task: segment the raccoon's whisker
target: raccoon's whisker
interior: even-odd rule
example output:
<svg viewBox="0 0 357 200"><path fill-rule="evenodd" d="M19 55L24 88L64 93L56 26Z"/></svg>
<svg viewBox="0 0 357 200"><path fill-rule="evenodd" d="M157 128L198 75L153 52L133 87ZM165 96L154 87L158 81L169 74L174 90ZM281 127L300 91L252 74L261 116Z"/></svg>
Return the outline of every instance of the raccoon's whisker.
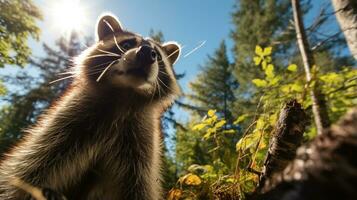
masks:
<svg viewBox="0 0 357 200"><path fill-rule="evenodd" d="M97 70L99 71L87 73L86 75L93 75L101 73L103 71Z"/></svg>
<svg viewBox="0 0 357 200"><path fill-rule="evenodd" d="M114 41L116 45L116 46L119 50L120 51L124 54L125 52L126 51L122 50L117 41L115 35L113 35Z"/></svg>
<svg viewBox="0 0 357 200"><path fill-rule="evenodd" d="M156 91L157 84L155 83L157 83L155 80L154 85L154 90L151 96L150 103L151 104L154 98Z"/></svg>
<svg viewBox="0 0 357 200"><path fill-rule="evenodd" d="M97 50L103 53L107 53L108 54L118 56L122 56L120 54L116 54L116 53L104 50L97 48L96 47Z"/></svg>
<svg viewBox="0 0 357 200"><path fill-rule="evenodd" d="M158 87L157 86L158 90L159 99L161 99L160 84L159 86L158 79L155 80L157 81L155 81ZM159 77L158 76L158 78L159 78Z"/></svg>
<svg viewBox="0 0 357 200"><path fill-rule="evenodd" d="M161 73L165 75L169 76L169 74L165 72L159 70L159 73Z"/></svg>
<svg viewBox="0 0 357 200"><path fill-rule="evenodd" d="M92 58L103 57L120 57L118 55L106 54L96 54L98 55L89 56L84 59L85 60Z"/></svg>
<svg viewBox="0 0 357 200"><path fill-rule="evenodd" d="M169 90L172 92L175 92L170 88L161 80L159 76L157 77L160 82Z"/></svg>
<svg viewBox="0 0 357 200"><path fill-rule="evenodd" d="M71 76L64 77L50 82L49 84L53 84L53 83L67 79L75 77L77 75L69 75Z"/></svg>
<svg viewBox="0 0 357 200"><path fill-rule="evenodd" d="M114 33L114 30L110 23L106 20L103 20L104 23L110 28L113 33Z"/></svg>
<svg viewBox="0 0 357 200"><path fill-rule="evenodd" d="M176 53L180 51L180 49L178 49L176 50L167 56L166 58L170 58L172 56Z"/></svg>
<svg viewBox="0 0 357 200"><path fill-rule="evenodd" d="M71 74L75 74L75 72L73 71L66 71L68 72L64 72L57 74L58 76L63 75Z"/></svg>
<svg viewBox="0 0 357 200"><path fill-rule="evenodd" d="M108 69L116 62L118 61L116 60L115 60L109 64L103 71L99 76L96 81L99 82L100 80Z"/></svg>
<svg viewBox="0 0 357 200"><path fill-rule="evenodd" d="M89 75L99 73L97 72L104 70L101 68L97 68L100 66L113 62L113 60L110 61L96 65L90 67L91 69L87 71ZM66 75L70 75L70 74L74 75L78 73L77 72L72 70L70 71L62 72L57 75L59 76ZM73 69L75 69L74 66ZM91 72L96 72L94 73ZM120 60L120 57L119 58Z"/></svg>
<svg viewBox="0 0 357 200"><path fill-rule="evenodd" d="M114 59L116 60L113 60L106 62L96 65L90 67L91 69L87 71L103 70L101 69L103 68L97 68L100 66L105 65L114 61L118 60L119 59Z"/></svg>
<svg viewBox="0 0 357 200"><path fill-rule="evenodd" d="M166 58L169 58L179 51L185 48L185 46L182 46L182 47L176 50L167 56ZM160 63L163 63L164 65L164 61L162 60L157 61Z"/></svg>
<svg viewBox="0 0 357 200"><path fill-rule="evenodd" d="M206 40L203 41L196 47L184 55L183 58L184 58L190 55L203 46L206 42Z"/></svg>

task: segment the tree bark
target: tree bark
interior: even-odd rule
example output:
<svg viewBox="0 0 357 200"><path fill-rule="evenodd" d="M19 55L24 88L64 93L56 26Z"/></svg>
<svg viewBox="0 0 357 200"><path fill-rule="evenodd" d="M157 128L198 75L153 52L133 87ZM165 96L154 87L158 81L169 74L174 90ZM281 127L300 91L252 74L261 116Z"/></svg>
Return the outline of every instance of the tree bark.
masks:
<svg viewBox="0 0 357 200"><path fill-rule="evenodd" d="M357 1L355 0L332 0L332 3L334 7L336 15L336 17L344 34L351 53L356 60L357 60Z"/></svg>
<svg viewBox="0 0 357 200"><path fill-rule="evenodd" d="M306 115L300 104L295 100L293 100L287 103L280 113L279 119L275 127L268 151L264 166L262 173L260 177L260 182L258 190L262 188L266 179L269 179L272 175L274 173L282 171L288 164L291 161L295 158L297 148L300 146L303 138L303 134L308 120Z"/></svg>
<svg viewBox="0 0 357 200"><path fill-rule="evenodd" d="M307 83L312 86L310 94L312 101L312 109L314 117L315 125L316 125L317 133L320 134L323 132L323 129L329 127L330 123L326 106L326 102L323 95L319 89L318 82L317 80L313 80L312 74L311 73L311 69L314 64L314 59L307 38L301 14L300 4L300 0L291 0L292 4L296 34L299 48L303 62ZM315 81L314 85L311 81Z"/></svg>
<svg viewBox="0 0 357 200"><path fill-rule="evenodd" d="M356 188L357 182L357 158L355 154L357 151L357 107L349 112L336 124L325 130L323 134L318 136L310 143L298 148L296 157L282 172L276 173L270 178L266 180L260 194L249 199L280 200L309 200L322 199L326 200L339 199L357 199L357 192Z"/></svg>

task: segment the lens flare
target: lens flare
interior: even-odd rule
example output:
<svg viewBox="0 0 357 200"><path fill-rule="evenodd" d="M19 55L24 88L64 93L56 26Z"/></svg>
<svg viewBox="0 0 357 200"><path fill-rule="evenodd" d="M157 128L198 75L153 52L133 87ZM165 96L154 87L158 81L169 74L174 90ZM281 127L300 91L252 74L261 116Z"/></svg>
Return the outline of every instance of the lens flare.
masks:
<svg viewBox="0 0 357 200"><path fill-rule="evenodd" d="M80 1L78 0L61 0L53 3L52 7L50 10L50 14L52 15L53 19L52 24L53 22L54 27L62 33L68 33L74 31L80 32L83 28L86 22L86 14L85 10L81 4L80 6Z"/></svg>

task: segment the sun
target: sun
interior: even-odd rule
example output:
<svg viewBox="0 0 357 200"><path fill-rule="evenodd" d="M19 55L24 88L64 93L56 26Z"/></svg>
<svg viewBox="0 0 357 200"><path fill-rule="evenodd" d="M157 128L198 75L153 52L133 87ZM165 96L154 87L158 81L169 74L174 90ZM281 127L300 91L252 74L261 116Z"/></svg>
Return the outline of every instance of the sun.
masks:
<svg viewBox="0 0 357 200"><path fill-rule="evenodd" d="M54 2L50 9L51 11L50 15L51 14L53 19L52 22L56 30L60 31L62 33L66 33L64 34L74 31L79 32L83 29L86 22L86 14L85 10L81 4L80 5L80 0L59 0L55 2Z"/></svg>

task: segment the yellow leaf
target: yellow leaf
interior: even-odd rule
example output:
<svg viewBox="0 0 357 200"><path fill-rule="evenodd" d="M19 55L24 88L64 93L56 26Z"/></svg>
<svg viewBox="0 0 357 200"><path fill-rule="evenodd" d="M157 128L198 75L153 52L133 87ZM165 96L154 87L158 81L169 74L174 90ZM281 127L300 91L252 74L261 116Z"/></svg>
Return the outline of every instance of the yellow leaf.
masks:
<svg viewBox="0 0 357 200"><path fill-rule="evenodd" d="M178 200L180 199L182 195L182 191L179 189L174 189L176 188L172 189L169 191L168 198L168 200Z"/></svg>
<svg viewBox="0 0 357 200"><path fill-rule="evenodd" d="M263 52L264 54L262 47L258 45L256 45L255 52L256 54L262 57L263 57Z"/></svg>
<svg viewBox="0 0 357 200"><path fill-rule="evenodd" d="M272 47L267 47L265 48L264 49L264 53L263 51L264 56L267 56L271 54L272 52Z"/></svg>
<svg viewBox="0 0 357 200"><path fill-rule="evenodd" d="M218 128L216 129L220 128L226 124L226 121L224 120L219 121L217 124L216 122L215 128Z"/></svg>
<svg viewBox="0 0 357 200"><path fill-rule="evenodd" d="M269 118L269 122L271 126L274 126L276 124L278 115L279 114L276 113L272 114Z"/></svg>
<svg viewBox="0 0 357 200"><path fill-rule="evenodd" d="M207 131L203 137L203 139L207 140L207 138L208 140L213 132L211 131Z"/></svg>
<svg viewBox="0 0 357 200"><path fill-rule="evenodd" d="M256 56L253 58L255 65L259 65L262 60L262 58L258 56Z"/></svg>
<svg viewBox="0 0 357 200"><path fill-rule="evenodd" d="M235 130L231 129L227 130L224 130L223 133L226 134L232 134L236 133Z"/></svg>
<svg viewBox="0 0 357 200"><path fill-rule="evenodd" d="M240 116L232 123L235 125L236 125L245 120L245 118L249 115L246 114L244 114Z"/></svg>
<svg viewBox="0 0 357 200"><path fill-rule="evenodd" d="M260 117L257 121L256 129L259 129L257 130L262 129L263 129L265 125L265 123L263 119L261 118Z"/></svg>
<svg viewBox="0 0 357 200"><path fill-rule="evenodd" d="M265 70L265 74L266 74L268 78L273 78L274 76L274 68L273 64L269 64L266 68Z"/></svg>
<svg viewBox="0 0 357 200"><path fill-rule="evenodd" d="M281 86L281 91L286 94L288 94L290 91L290 86L288 85L285 85Z"/></svg>
<svg viewBox="0 0 357 200"><path fill-rule="evenodd" d="M270 63L272 60L271 56L266 56L265 58L266 62Z"/></svg>
<svg viewBox="0 0 357 200"><path fill-rule="evenodd" d="M292 85L291 88L292 91L300 92L304 91L304 87L301 85L297 83L296 83Z"/></svg>
<svg viewBox="0 0 357 200"><path fill-rule="evenodd" d="M263 59L262 64L261 62L262 66L262 69L265 70L267 66L267 61Z"/></svg>
<svg viewBox="0 0 357 200"><path fill-rule="evenodd" d="M195 131L200 131L201 130L207 126L207 124L201 123L196 125L191 129Z"/></svg>
<svg viewBox="0 0 357 200"><path fill-rule="evenodd" d="M236 144L236 150L244 150L248 149L253 146L258 142L261 133L260 131L256 131L240 139Z"/></svg>
<svg viewBox="0 0 357 200"><path fill-rule="evenodd" d="M295 64L290 64L287 69L292 72L298 71L297 70L297 65Z"/></svg>
<svg viewBox="0 0 357 200"><path fill-rule="evenodd" d="M267 81L266 80L258 79L253 79L252 82L258 87L266 87L267 85Z"/></svg>
<svg viewBox="0 0 357 200"><path fill-rule="evenodd" d="M187 185L192 185L196 186L201 184L202 182L200 178L200 177L197 176L197 175L190 173L186 175L185 175L183 180L184 180L183 182Z"/></svg>
<svg viewBox="0 0 357 200"><path fill-rule="evenodd" d="M216 111L217 110L214 110L210 109L207 113L209 117L213 117L215 115Z"/></svg>
<svg viewBox="0 0 357 200"><path fill-rule="evenodd" d="M269 83L271 86L275 86L280 80L280 77L278 76L273 77L270 81L269 79Z"/></svg>

